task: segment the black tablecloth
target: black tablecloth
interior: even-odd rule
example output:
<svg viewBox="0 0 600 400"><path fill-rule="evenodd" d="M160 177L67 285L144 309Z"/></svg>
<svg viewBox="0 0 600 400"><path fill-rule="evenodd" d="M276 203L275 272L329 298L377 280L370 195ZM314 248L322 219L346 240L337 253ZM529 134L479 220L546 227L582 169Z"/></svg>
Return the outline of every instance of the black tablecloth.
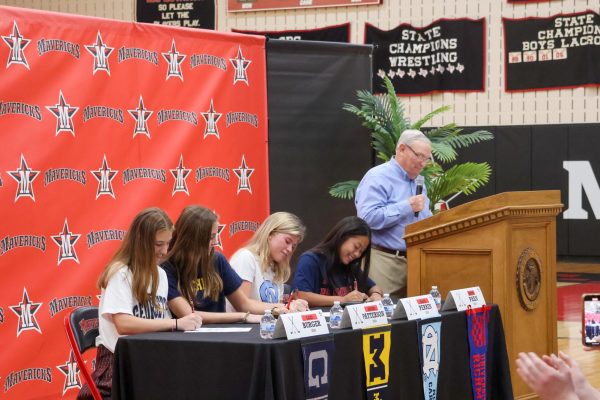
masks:
<svg viewBox="0 0 600 400"><path fill-rule="evenodd" d="M267 400L272 399L304 399L303 365L301 341L321 340L323 336L298 340L264 340L260 338L258 325L252 325L252 331L245 333L154 333L123 337L117 342L113 375L113 399L230 399L234 400L247 399ZM441 355L438 383L438 400L472 400L466 318L465 312L446 312L442 314ZM390 381L386 399L423 399L416 321L393 321L390 358ZM335 350L328 399L365 399L365 376L362 349L362 332L345 329L330 334L334 337ZM490 313L487 361L489 399L513 399L508 360L501 318L498 308L494 306Z"/></svg>

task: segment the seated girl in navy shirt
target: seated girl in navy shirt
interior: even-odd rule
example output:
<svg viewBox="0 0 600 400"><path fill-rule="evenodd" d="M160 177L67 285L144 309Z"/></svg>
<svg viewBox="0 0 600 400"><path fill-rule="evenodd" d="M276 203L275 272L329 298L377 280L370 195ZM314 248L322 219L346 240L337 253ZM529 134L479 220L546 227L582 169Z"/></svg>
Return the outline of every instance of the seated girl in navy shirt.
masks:
<svg viewBox="0 0 600 400"><path fill-rule="evenodd" d="M179 317L190 314L194 310L199 311L204 323L227 323L240 322L258 323L265 310L269 309L279 313L285 313L285 306L281 304L269 304L250 299L241 288L242 281L223 255L214 251L218 229L217 215L210 210L199 206L193 205L185 208L175 224L175 230L167 259L161 266L166 272L169 284L168 305L172 312ZM243 312L225 313L225 296L236 310Z"/></svg>
<svg viewBox="0 0 600 400"><path fill-rule="evenodd" d="M317 306L331 306L336 301L344 302L370 300L374 301L382 299L382 292L368 276L370 265L371 232L366 222L358 217L351 216L345 218L338 222L320 243L310 250L304 253L299 259L293 285L298 291L299 298L307 300L310 307Z"/></svg>

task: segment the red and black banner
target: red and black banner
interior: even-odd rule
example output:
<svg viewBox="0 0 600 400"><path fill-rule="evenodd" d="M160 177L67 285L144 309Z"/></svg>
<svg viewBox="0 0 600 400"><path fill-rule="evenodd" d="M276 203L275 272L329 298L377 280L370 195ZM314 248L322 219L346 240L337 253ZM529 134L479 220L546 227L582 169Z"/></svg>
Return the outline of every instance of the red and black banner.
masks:
<svg viewBox="0 0 600 400"><path fill-rule="evenodd" d="M452 20L442 19L422 28L417 28L405 23L389 31L381 30L367 23L365 27L365 44L374 44L373 65L373 90L377 93L383 92L383 76L389 77L393 83L398 95L422 94L439 91L484 91L485 37L485 19L474 20L465 18Z"/></svg>
<svg viewBox="0 0 600 400"><path fill-rule="evenodd" d="M466 313L467 319L469 350L469 354L472 387L474 400L485 400L488 398L487 393L488 389L487 380L487 360L488 334L489 313L492 306L484 306L474 309L469 307Z"/></svg>
<svg viewBox="0 0 600 400"><path fill-rule="evenodd" d="M136 21L140 22L165 25L183 27L210 29L215 29L215 0L192 0L186 1L182 0L175 2L171 0L136 0Z"/></svg>
<svg viewBox="0 0 600 400"><path fill-rule="evenodd" d="M561 14L546 18L503 19L505 38L505 46L506 91L518 91L565 88L600 84L600 17L593 10L572 14Z"/></svg>
<svg viewBox="0 0 600 400"><path fill-rule="evenodd" d="M253 31L232 29L232 32L248 34L263 35L270 39L291 40L323 41L327 42L350 43L350 23L343 24L321 28L304 30L278 31Z"/></svg>
<svg viewBox="0 0 600 400"><path fill-rule="evenodd" d="M0 271L3 280L0 295L0 382L4 399L75 397L82 382L64 332L63 319L74 307L98 304L97 278L119 245L133 217L143 209L154 205L164 208L174 222L184 207L195 202L215 210L219 216L218 247L228 255L245 243L269 211L265 41L263 37L117 21L6 7L0 7L0 132L2 147L0 166Z"/></svg>
<svg viewBox="0 0 600 400"><path fill-rule="evenodd" d="M342 6L370 5L377 4L381 4L382 0L228 0L227 11L234 12L268 10L290 9L327 7Z"/></svg>

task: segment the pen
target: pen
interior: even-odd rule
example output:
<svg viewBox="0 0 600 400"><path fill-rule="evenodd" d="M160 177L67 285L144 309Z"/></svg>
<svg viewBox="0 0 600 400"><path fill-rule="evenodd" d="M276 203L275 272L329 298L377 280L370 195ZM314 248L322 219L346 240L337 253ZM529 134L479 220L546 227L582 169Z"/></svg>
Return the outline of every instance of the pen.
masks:
<svg viewBox="0 0 600 400"><path fill-rule="evenodd" d="M292 300L296 298L295 297L297 293L297 288L295 288L290 295L287 302L286 307L289 311L290 307L290 305Z"/></svg>
<svg viewBox="0 0 600 400"><path fill-rule="evenodd" d="M358 285L356 277L354 280L354 290L357 291L358 289Z"/></svg>

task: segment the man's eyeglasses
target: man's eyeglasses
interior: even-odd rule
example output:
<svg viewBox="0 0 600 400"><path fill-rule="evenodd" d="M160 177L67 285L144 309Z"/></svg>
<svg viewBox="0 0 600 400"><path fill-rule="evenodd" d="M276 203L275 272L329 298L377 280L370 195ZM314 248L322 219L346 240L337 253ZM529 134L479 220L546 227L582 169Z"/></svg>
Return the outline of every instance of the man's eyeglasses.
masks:
<svg viewBox="0 0 600 400"><path fill-rule="evenodd" d="M421 153L417 153L411 146L405 143L405 146L416 156L419 161L429 164L433 162L433 160L431 156L427 156Z"/></svg>

